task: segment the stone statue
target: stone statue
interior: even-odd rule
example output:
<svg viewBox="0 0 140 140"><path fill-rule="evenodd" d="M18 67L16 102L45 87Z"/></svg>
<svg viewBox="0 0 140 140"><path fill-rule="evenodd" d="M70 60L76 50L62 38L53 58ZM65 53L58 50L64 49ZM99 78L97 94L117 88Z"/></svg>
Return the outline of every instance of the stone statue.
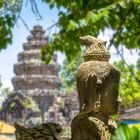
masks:
<svg viewBox="0 0 140 140"><path fill-rule="evenodd" d="M62 132L62 128L59 124L48 122L49 123L40 124L42 125L37 125L33 127L26 127L20 124L15 123L17 124L15 124L16 132L15 131L16 136L16 140L62 140L60 136L61 130Z"/></svg>
<svg viewBox="0 0 140 140"><path fill-rule="evenodd" d="M83 36L85 37L80 37L80 41L81 40L83 44L85 44L87 49L85 54L84 57L85 62L80 65L78 69L77 76L77 88L79 97L80 107L80 111L78 115L72 120L71 128L72 134L72 140L110 140L111 136L111 135L114 131L116 127L115 123L109 119L110 115L118 114L117 113L119 100L118 99L118 90L119 86L120 72L112 65L108 62L110 57L110 54L105 46L106 42L91 36Z"/></svg>

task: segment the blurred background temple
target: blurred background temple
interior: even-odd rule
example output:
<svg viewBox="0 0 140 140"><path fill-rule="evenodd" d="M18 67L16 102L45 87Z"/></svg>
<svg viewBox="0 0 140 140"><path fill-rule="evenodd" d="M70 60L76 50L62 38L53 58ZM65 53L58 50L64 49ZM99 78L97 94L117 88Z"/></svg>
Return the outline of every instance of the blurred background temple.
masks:
<svg viewBox="0 0 140 140"><path fill-rule="evenodd" d="M12 82L14 89L9 95L2 105L2 109L0 113L0 118L4 121L11 124L15 122L21 122L27 124L25 125L30 125L39 124L47 121L52 122L58 122L64 126L68 126L73 116L78 110L78 102L76 92L74 89L73 93L67 96L64 95L61 90L61 81L59 77L60 66L57 61L57 54L54 54L49 64L45 64L41 59L41 51L42 47L47 46L48 41L48 37L45 35L45 31L43 29L41 25L35 25L31 33L27 38L27 43L23 43L23 52L18 54L18 62L14 65L14 69L15 75L12 79Z"/></svg>

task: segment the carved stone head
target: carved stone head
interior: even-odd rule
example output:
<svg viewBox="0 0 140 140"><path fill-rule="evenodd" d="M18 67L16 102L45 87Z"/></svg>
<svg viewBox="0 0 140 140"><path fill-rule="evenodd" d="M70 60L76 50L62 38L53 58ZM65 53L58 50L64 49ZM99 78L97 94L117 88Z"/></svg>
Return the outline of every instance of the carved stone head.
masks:
<svg viewBox="0 0 140 140"><path fill-rule="evenodd" d="M77 88L79 97L80 105L80 112L88 112L86 113L95 112L100 112L108 116L117 113L118 105L118 90L119 86L120 72L112 65L108 62L110 55L106 48L105 47L105 41L102 41L93 37L87 36L80 38L83 43L88 45L87 46L87 51L84 57L86 62L85 62L79 66L77 74ZM86 40L88 41L86 44Z"/></svg>

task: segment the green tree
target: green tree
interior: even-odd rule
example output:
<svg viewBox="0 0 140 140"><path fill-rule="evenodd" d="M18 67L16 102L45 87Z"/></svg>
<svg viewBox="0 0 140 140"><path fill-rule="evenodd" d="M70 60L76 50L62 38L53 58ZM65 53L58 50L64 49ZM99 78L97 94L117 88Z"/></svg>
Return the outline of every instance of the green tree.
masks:
<svg viewBox="0 0 140 140"><path fill-rule="evenodd" d="M1 74L0 77L0 94L2 94L2 96L6 98L10 93L10 89L8 87L4 88L2 87L3 85L2 86Z"/></svg>
<svg viewBox="0 0 140 140"><path fill-rule="evenodd" d="M62 90L63 90L65 94L70 94L76 86L76 75L78 66L83 62L82 57L82 53L79 53L77 57L73 57L75 58L70 61L72 62L69 62L66 58L63 62L63 66L61 72L60 72L62 84Z"/></svg>
<svg viewBox="0 0 140 140"><path fill-rule="evenodd" d="M49 4L51 9L52 8L56 8L56 6L59 10L59 19L57 24L59 27L59 33L53 35L54 39L50 46L52 46L54 50L60 50L60 51L65 53L69 60L72 60L74 56L76 56L81 50L79 39L79 37L85 35L89 34L94 36L96 37L100 32L104 32L106 28L107 29L112 30L114 34L110 38L110 43L108 47L109 49L113 44L120 55L119 46L124 46L129 49L132 49L137 48L139 51L140 45L140 30L139 26L140 20L140 0L97 0L73 0L69 2L68 0L42 0L45 2Z"/></svg>
<svg viewBox="0 0 140 140"><path fill-rule="evenodd" d="M57 7L59 10L59 17L58 22L54 24L60 28L58 34L54 33L53 36L53 40L50 46L52 46L51 53L55 50L58 50L66 54L69 60L72 60L81 50L79 39L79 36L90 34L90 35L97 36L100 32L104 32L106 28L114 32L112 36L111 35L110 40L109 49L113 44L119 53L119 46L124 46L129 49L137 48L139 51L140 37L140 30L139 26L140 20L140 0L97 0L99 1L93 0L70 0L72 1L64 0L41 0L45 4L49 4L52 9ZM1 44L0 48L6 48L7 44L12 41L12 30L22 8L23 8L22 4L27 0L0 0L0 37L1 39L0 44ZM31 8L33 12L37 15L38 11L37 7L36 0L29 0L31 3ZM44 48L44 52L46 52ZM45 55L43 58L45 59Z"/></svg>
<svg viewBox="0 0 140 140"><path fill-rule="evenodd" d="M115 134L112 136L111 140L139 140L140 139L140 135L139 131L135 126L131 127L127 126L129 125L123 124L118 124L118 128L115 130Z"/></svg>
<svg viewBox="0 0 140 140"><path fill-rule="evenodd" d="M18 16L22 7L22 0L0 0L0 45L1 43L0 48L0 50L6 48L8 44L12 42L12 29L14 26L16 22Z"/></svg>
<svg viewBox="0 0 140 140"><path fill-rule="evenodd" d="M129 70L128 68L123 61L116 62L114 63L118 68L121 72L120 89L119 91L123 101L124 105L125 105L129 106L127 105L137 104L135 103L140 102L140 76L139 78L140 72L140 59L139 59L136 64L137 65L132 64L129 66Z"/></svg>
<svg viewBox="0 0 140 140"><path fill-rule="evenodd" d="M4 88L2 87L1 74L0 77L0 111L2 108L2 102L7 98L10 93L10 89L8 87Z"/></svg>

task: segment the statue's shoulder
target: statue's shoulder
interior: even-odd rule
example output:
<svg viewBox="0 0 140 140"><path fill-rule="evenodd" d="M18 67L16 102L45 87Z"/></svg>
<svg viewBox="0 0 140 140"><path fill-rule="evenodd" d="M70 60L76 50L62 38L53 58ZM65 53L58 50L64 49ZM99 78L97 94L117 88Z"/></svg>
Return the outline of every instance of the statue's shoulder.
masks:
<svg viewBox="0 0 140 140"><path fill-rule="evenodd" d="M79 128L80 129L85 129L85 127L88 131L89 130L93 129L95 133L96 129L97 131L97 126L96 121L91 121L91 118L85 113L80 113L76 116L75 116L73 120L72 119L71 127L74 127L75 126Z"/></svg>
<svg viewBox="0 0 140 140"><path fill-rule="evenodd" d="M71 126L72 130L71 128L72 132L72 140L80 140L84 139L93 140L100 140L100 133L99 135L98 130L95 122L91 121L90 120L87 114L85 113L79 113L72 121Z"/></svg>

